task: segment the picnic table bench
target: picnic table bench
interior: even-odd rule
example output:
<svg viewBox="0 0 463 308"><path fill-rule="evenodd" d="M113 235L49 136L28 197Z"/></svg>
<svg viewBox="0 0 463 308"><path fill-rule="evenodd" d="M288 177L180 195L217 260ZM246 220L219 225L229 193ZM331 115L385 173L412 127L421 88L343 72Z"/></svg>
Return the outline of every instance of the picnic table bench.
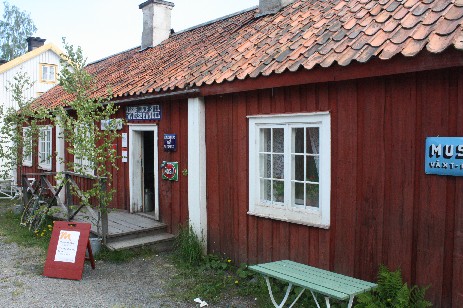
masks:
<svg viewBox="0 0 463 308"><path fill-rule="evenodd" d="M257 272L263 275L266 281L270 297L275 307L282 308L286 302L293 286L301 287L302 291L299 293L294 301L289 307L294 305L306 289L310 291L318 307L320 306L314 293L318 293L325 296L326 306L330 308L330 298L344 301L349 300L348 307L352 307L353 301L355 296L377 287L376 284L336 273L287 260L279 261L255 265L248 267L253 271ZM270 277L289 283L285 296L279 306L275 301L270 284L269 277Z"/></svg>

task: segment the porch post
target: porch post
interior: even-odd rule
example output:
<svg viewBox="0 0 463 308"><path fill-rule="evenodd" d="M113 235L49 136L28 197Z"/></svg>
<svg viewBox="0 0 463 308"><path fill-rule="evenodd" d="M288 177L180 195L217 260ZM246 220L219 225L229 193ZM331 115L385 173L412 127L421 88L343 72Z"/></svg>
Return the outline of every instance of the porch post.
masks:
<svg viewBox="0 0 463 308"><path fill-rule="evenodd" d="M60 173L65 171L65 161L64 163L65 155L65 147L64 134L64 130L61 126L57 125L55 127L56 153L56 173ZM65 203L65 191L63 188L59 194L59 197L62 202Z"/></svg>
<svg viewBox="0 0 463 308"><path fill-rule="evenodd" d="M205 102L203 97L198 98L189 98L188 101L188 199L189 219L191 226L198 237L203 243L203 249L207 253L207 213L206 190L206 152L205 129Z"/></svg>

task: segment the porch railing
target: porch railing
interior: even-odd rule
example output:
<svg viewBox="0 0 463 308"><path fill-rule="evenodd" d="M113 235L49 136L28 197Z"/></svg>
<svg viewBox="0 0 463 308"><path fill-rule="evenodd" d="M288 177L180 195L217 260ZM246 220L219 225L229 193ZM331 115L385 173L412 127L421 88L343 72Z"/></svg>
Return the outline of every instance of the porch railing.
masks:
<svg viewBox="0 0 463 308"><path fill-rule="evenodd" d="M25 206L33 198L41 199L48 210L55 206L59 207L65 214L66 221L73 221L78 213L85 207L89 215L93 219L97 222L98 235L102 237L103 242L105 245L108 232L108 212L106 208L97 207L91 205L92 200L88 200L84 197L82 188L77 184L76 179L83 181L98 181L101 186L102 191L106 191L106 178L101 178L89 175L84 175L68 171L59 173L61 178L57 179L58 173L54 172L34 173L27 173L22 175L22 190L23 202ZM60 196L64 188L64 198ZM53 181L57 185L52 185ZM97 201L101 204L101 200ZM98 208L97 212L94 208Z"/></svg>

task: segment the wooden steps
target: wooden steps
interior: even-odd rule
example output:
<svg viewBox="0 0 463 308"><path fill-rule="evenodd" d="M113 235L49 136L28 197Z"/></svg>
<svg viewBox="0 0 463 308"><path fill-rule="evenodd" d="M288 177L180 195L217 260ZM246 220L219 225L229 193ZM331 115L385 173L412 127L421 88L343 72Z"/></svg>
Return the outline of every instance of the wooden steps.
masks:
<svg viewBox="0 0 463 308"><path fill-rule="evenodd" d="M143 213L132 214L125 211L117 210L111 210L108 214L108 232L106 245L109 250L120 250L136 248L146 246L151 247L157 251L164 251L172 249L175 236L167 232L167 225L155 220L153 216ZM98 232L96 222L86 214L84 208L82 212L77 215L73 221L92 223L91 232L93 235L98 236Z"/></svg>
<svg viewBox="0 0 463 308"><path fill-rule="evenodd" d="M118 213L109 218L109 221L114 220L110 227L106 246L111 250L121 250L149 246L153 248L157 251L164 251L172 249L172 247L175 236L166 232L167 227L168 226L155 220L150 216L142 213L138 214L130 214L118 212Z"/></svg>

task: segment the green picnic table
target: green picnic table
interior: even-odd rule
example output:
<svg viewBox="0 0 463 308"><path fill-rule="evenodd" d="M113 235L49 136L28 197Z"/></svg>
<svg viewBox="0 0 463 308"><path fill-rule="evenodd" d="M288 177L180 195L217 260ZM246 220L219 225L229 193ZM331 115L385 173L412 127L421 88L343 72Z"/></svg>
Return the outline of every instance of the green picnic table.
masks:
<svg viewBox="0 0 463 308"><path fill-rule="evenodd" d="M293 286L293 285L303 288L294 301L289 307L293 307L302 294L306 289L310 291L318 307L320 306L314 293L318 293L325 296L326 306L330 308L330 298L345 301L349 300L348 307L352 307L353 301L355 296L377 287L377 284L365 281L303 264L287 260L278 261L250 266L250 269L263 275L266 281L270 297L275 307L282 308L286 302ZM277 279L289 283L285 296L280 304L277 304L274 298L270 284L269 277Z"/></svg>

